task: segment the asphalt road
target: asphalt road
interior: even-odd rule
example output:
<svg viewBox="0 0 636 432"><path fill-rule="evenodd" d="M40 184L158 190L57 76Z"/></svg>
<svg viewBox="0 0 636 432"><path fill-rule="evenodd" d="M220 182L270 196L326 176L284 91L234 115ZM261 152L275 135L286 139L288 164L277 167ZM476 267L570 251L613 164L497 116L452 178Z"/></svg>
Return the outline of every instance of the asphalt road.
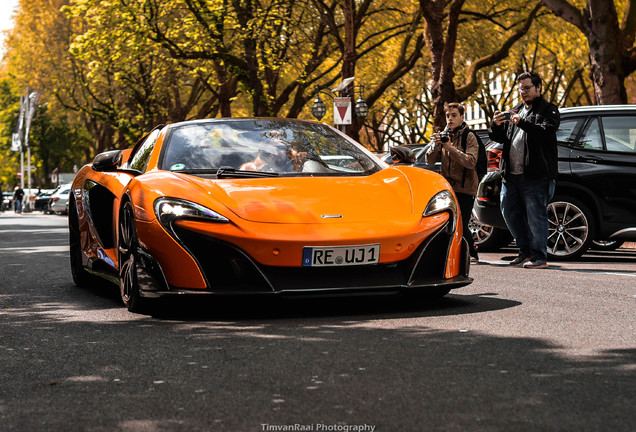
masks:
<svg viewBox="0 0 636 432"><path fill-rule="evenodd" d="M116 288L76 289L69 276L66 217L1 213L0 226L0 431L268 431L291 430L336 431L636 431L636 247L589 256L577 263L551 263L547 270L508 268L514 249L482 255L483 262L470 270L476 282L433 303L414 303L397 296L319 300L245 300L181 299L178 303L160 308L154 316L130 314L120 304Z"/></svg>

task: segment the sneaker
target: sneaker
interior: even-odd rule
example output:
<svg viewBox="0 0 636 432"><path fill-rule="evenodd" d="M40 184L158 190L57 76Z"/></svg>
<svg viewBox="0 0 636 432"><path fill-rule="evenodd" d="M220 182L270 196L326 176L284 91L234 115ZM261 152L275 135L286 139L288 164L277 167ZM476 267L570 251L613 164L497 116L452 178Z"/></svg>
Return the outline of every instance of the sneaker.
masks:
<svg viewBox="0 0 636 432"><path fill-rule="evenodd" d="M524 268L535 269L547 268L548 266L547 262L544 260L530 260L523 265Z"/></svg>
<svg viewBox="0 0 636 432"><path fill-rule="evenodd" d="M530 258L526 256L519 255L508 264L511 266L519 266L525 263L530 260Z"/></svg>

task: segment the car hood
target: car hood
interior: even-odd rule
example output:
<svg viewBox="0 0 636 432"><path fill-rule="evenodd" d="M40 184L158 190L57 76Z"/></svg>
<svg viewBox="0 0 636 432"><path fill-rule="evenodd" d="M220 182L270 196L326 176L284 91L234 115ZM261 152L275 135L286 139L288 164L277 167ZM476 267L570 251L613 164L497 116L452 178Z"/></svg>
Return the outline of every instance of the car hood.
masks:
<svg viewBox="0 0 636 432"><path fill-rule="evenodd" d="M369 176L341 177L299 177L243 179L207 179L191 176L182 176L242 219L255 222L278 223L342 223L397 220L410 217L413 213L413 196L407 177L399 170L387 169Z"/></svg>

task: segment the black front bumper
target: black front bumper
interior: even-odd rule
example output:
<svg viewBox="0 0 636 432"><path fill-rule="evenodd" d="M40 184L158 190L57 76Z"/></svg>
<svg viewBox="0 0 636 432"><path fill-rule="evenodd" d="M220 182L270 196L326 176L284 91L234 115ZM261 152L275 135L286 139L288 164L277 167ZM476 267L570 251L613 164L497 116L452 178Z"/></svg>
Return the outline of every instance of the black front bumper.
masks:
<svg viewBox="0 0 636 432"><path fill-rule="evenodd" d="M156 297L168 295L183 294L243 295L252 294L316 294L320 295L382 292L419 291L423 292L427 289L454 289L470 284L473 280L468 276L470 261L467 244L462 240L459 275L448 279L444 278L453 233L449 222L422 243L411 256L403 261L365 266L314 267L284 267L266 266L256 263L248 254L231 244L181 228L173 226L175 236L196 261L206 281L207 288L202 290L186 289L176 286L168 286L162 273L160 264L146 254L141 261L139 278L141 294L146 297Z"/></svg>

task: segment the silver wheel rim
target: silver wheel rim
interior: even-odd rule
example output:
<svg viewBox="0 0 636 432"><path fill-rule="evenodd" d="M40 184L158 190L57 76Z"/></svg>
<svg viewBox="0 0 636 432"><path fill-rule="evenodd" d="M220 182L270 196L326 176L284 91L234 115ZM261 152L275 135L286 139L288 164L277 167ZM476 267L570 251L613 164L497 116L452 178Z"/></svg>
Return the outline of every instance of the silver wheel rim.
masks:
<svg viewBox="0 0 636 432"><path fill-rule="evenodd" d="M589 223L585 215L581 209L572 203L564 202L553 202L548 205L548 218L549 222L548 245L548 253L554 256L569 256L575 254L580 251L587 241L589 233Z"/></svg>
<svg viewBox="0 0 636 432"><path fill-rule="evenodd" d="M473 215L469 222L469 228L476 244L480 244L484 242L490 238L493 232L493 227L489 225L481 224Z"/></svg>
<svg viewBox="0 0 636 432"><path fill-rule="evenodd" d="M136 268L135 256L132 250L133 245L132 218L131 211L126 207L122 214L122 219L120 222L120 230L119 234L120 238L118 250L119 252L120 279L120 286L122 299L127 303L131 299L132 289Z"/></svg>
<svg viewBox="0 0 636 432"><path fill-rule="evenodd" d="M594 239L593 244L600 247L611 247L615 245L618 241L614 240L615 241L609 240L605 241L601 240L595 240Z"/></svg>

